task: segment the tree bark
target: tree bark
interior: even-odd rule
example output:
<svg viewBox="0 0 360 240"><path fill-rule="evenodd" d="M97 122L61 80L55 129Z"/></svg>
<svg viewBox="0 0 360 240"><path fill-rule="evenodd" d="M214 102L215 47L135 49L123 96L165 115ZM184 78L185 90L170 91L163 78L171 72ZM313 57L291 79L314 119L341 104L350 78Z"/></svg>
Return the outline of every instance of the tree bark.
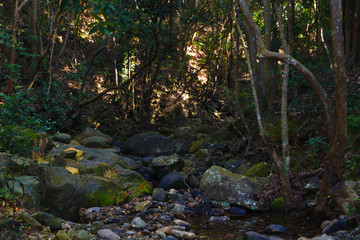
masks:
<svg viewBox="0 0 360 240"><path fill-rule="evenodd" d="M334 74L336 97L336 121L335 134L330 143L330 149L324 160L324 176L318 199L318 205L316 209L317 212L322 212L326 211L328 198L327 197L331 189L343 180L343 174L342 174L345 161L344 158L347 141L347 78L344 60L344 41L342 19L342 8L341 1L337 0L330 0L332 37L333 57Z"/></svg>
<svg viewBox="0 0 360 240"><path fill-rule="evenodd" d="M274 89L274 81L272 71L272 60L270 59L264 59L264 69L265 91L265 99L268 111L272 109L272 105ZM267 49L271 49L271 12L270 1L268 0L263 0L264 10L264 26L265 30L264 41L265 46Z"/></svg>
<svg viewBox="0 0 360 240"><path fill-rule="evenodd" d="M19 15L22 10L26 5L28 1L29 0L24 0L19 6L19 0L16 0L15 3L14 16L14 20L12 28L12 34L13 48L11 49L10 60L10 66L11 68L10 77L7 81L7 91L9 95L11 95L13 91L15 78L14 76L15 72L14 71L15 67L16 55L16 43L18 28Z"/></svg>

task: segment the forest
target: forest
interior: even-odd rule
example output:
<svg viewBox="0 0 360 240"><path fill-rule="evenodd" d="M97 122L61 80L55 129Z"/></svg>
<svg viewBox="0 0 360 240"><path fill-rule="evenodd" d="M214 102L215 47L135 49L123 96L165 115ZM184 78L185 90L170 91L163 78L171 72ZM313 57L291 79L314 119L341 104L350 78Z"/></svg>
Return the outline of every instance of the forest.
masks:
<svg viewBox="0 0 360 240"><path fill-rule="evenodd" d="M123 239L325 239L360 239L360 0L201 0L2 0L0 4L0 239L52 239L56 240Z"/></svg>

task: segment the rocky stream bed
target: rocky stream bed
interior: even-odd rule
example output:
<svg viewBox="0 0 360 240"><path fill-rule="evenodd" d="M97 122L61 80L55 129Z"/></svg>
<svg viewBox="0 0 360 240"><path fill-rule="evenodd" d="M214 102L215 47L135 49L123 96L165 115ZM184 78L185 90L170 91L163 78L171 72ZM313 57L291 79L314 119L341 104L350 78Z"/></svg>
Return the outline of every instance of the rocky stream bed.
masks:
<svg viewBox="0 0 360 240"><path fill-rule="evenodd" d="M343 198L337 209L344 214L324 221L309 217L316 203L316 194L321 182L321 172L315 172L301 185L296 186L304 194L298 212L280 213L284 210L283 199L280 195L271 198L260 193L269 186L275 183L271 167L267 160L254 162L247 161L255 155L245 147L246 142L233 142L234 134L226 129L216 129L202 126L197 128L185 127L176 129L169 137L155 132L140 133L128 138L125 142L115 141L109 136L97 130L87 128L79 135L73 138L69 134L59 133L52 136L45 134L39 135L38 144L40 149L33 153L33 159L9 158L1 154L0 166L4 172L9 163L20 174L14 183L14 188L21 196L22 208L17 211L15 217L6 209L1 210L0 239L55 239L59 240L72 239L77 240L100 239L250 239L360 239L359 227L360 223L359 216L348 211L358 201L357 182L345 182L341 189Z"/></svg>

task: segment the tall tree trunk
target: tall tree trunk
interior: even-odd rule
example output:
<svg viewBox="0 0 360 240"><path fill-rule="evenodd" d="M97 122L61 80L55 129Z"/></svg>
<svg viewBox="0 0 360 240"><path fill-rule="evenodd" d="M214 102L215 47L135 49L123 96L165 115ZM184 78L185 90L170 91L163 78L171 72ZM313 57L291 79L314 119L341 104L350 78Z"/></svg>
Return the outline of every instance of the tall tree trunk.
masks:
<svg viewBox="0 0 360 240"><path fill-rule="evenodd" d="M353 32L353 26L355 21L355 17L356 3L354 0L346 0L345 3L345 15L344 19L345 39L345 64L348 65L350 59L352 43L353 37L352 38Z"/></svg>
<svg viewBox="0 0 360 240"><path fill-rule="evenodd" d="M15 3L14 16L14 20L12 28L12 36L13 46L11 50L10 57L10 66L11 68L10 77L7 81L7 91L10 96L13 92L15 76L15 71L16 51L16 42L17 38L18 26L19 16L21 11L26 5L28 1L29 0L24 0L19 6L19 0L16 0Z"/></svg>
<svg viewBox="0 0 360 240"><path fill-rule="evenodd" d="M288 198L292 196L292 192L290 180L290 155L289 148L288 125L288 119L287 115L288 107L288 86L289 68L289 64L285 63L283 77L282 87L281 106L281 121L282 131L281 129L282 137L282 158L281 165L282 169L280 171L282 174L281 181L283 182L283 186L284 196ZM277 0L276 5L277 25L279 26L280 36L282 43L284 51L287 55L290 53L289 47L287 42L282 19L282 11L279 0ZM291 203L293 199L285 199L285 202Z"/></svg>
<svg viewBox="0 0 360 240"><path fill-rule="evenodd" d="M264 59L263 64L264 62L264 68L265 90L265 99L268 110L272 110L272 105L274 90L274 81L272 71L272 60L270 59ZM264 25L265 31L264 42L265 46L267 49L271 49L271 12L270 1L268 0L263 0L264 10Z"/></svg>
<svg viewBox="0 0 360 240"><path fill-rule="evenodd" d="M343 174L342 174L345 161L344 158L345 150L347 143L347 79L346 71L344 61L344 41L342 19L342 5L340 0L330 0L332 37L333 55L334 77L335 81L336 101L336 120L335 135L330 141L330 149L324 160L324 176L318 199L319 204L316 208L317 212L324 212L326 209L328 199L327 197L330 190L343 180Z"/></svg>
<svg viewBox="0 0 360 240"><path fill-rule="evenodd" d="M295 18L295 4L294 0L287 0L287 12L289 17L288 18L288 25L289 43L289 54L292 55L294 51L295 47L295 36L294 32Z"/></svg>

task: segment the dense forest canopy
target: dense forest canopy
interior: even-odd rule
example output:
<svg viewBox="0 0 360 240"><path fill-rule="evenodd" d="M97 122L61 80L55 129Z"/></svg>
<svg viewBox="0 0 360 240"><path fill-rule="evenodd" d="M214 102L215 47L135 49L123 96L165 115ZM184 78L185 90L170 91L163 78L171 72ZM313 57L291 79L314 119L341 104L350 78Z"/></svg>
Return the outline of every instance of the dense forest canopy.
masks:
<svg viewBox="0 0 360 240"><path fill-rule="evenodd" d="M260 139L280 175L284 194L290 209L297 203L289 181L291 171L303 171L322 166L325 173L317 210L321 212L327 210L328 192L345 179L346 166L350 165L352 177L359 174L360 94L359 90L360 48L360 2L355 0L272 0L255 1L237 0L157 0L61 0L55 1L33 0L16 0L0 2L0 56L1 118L0 149L15 154L22 154L27 145L26 139L33 139L32 134L17 138L25 132L45 130L52 133L59 131L73 133L91 125L123 140L135 133L148 129L163 129L170 125L180 126L199 120L221 127L229 126L237 132L239 138Z"/></svg>

